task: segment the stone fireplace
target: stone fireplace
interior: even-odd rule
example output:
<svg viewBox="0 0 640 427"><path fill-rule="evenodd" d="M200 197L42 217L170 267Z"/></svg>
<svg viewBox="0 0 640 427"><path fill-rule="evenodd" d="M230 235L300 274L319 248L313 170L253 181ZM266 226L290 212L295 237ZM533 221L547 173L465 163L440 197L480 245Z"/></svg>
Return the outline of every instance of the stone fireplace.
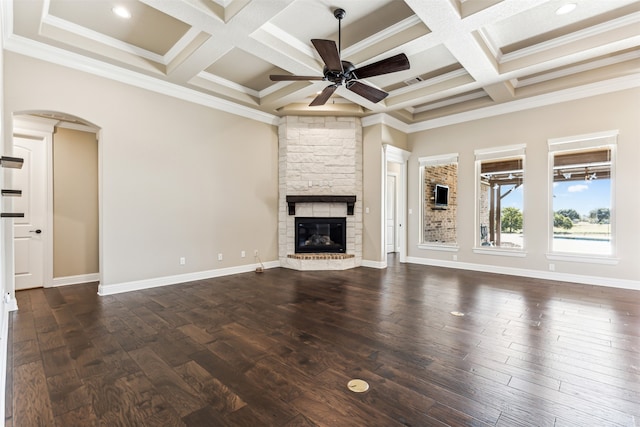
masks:
<svg viewBox="0 0 640 427"><path fill-rule="evenodd" d="M279 127L279 258L281 266L299 270L334 270L352 268L360 265L362 261L362 133L360 119L351 117L306 117L288 116L282 118ZM308 224L301 246L300 223ZM335 245L336 239L344 239L339 248Z"/></svg>

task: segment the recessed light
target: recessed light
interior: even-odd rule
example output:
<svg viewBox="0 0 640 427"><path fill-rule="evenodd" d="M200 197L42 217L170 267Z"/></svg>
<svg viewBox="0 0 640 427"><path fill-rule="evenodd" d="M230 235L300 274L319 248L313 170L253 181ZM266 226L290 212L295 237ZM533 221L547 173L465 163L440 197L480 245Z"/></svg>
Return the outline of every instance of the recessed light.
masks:
<svg viewBox="0 0 640 427"><path fill-rule="evenodd" d="M116 6L112 8L112 12L116 15L122 18L127 19L131 18L131 14L128 9L123 6Z"/></svg>
<svg viewBox="0 0 640 427"><path fill-rule="evenodd" d="M555 11L556 15L564 15L569 13L573 11L577 6L575 3L567 3L562 6Z"/></svg>

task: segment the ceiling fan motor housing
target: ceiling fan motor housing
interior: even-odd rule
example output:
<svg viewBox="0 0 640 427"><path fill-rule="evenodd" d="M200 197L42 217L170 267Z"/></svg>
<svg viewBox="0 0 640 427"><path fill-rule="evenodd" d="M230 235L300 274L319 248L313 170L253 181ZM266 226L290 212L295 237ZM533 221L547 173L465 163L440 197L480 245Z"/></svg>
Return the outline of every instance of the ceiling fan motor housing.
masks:
<svg viewBox="0 0 640 427"><path fill-rule="evenodd" d="M335 84L340 85L345 83L354 78L351 73L356 68L351 62L342 60L341 62L343 70L330 70L325 66L323 70L323 75L325 76L325 80L329 81Z"/></svg>

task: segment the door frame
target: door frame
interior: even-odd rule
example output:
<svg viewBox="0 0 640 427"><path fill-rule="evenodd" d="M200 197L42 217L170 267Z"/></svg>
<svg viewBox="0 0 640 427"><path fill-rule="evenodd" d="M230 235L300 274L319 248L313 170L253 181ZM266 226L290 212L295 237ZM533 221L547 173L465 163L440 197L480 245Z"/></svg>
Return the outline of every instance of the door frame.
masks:
<svg viewBox="0 0 640 427"><path fill-rule="evenodd" d="M399 262L406 263L407 253L407 174L408 168L407 163L411 153L407 151L389 144L383 144L384 155L382 176L384 177L382 196L385 209L384 217L382 222L383 230L382 246L384 255L385 264L386 266L386 242L384 237L384 233L386 225L387 185L387 175L388 173L387 166L388 162L400 164L401 169L398 177L399 181L399 190L396 195L397 201L398 244L399 248Z"/></svg>
<svg viewBox="0 0 640 427"><path fill-rule="evenodd" d="M53 164L53 134L57 120L35 117L27 117L20 115L13 115L12 147L13 145L13 137L17 136L34 139L42 140L45 145L45 174L46 178L45 195L45 207L46 211L45 218L45 228L46 232L42 236L44 249L43 270L43 288L53 287ZM14 238L12 226L11 233L12 248L11 246L12 255L10 265L6 266L10 269L10 279L12 283L12 288L15 293L15 252L13 244Z"/></svg>
<svg viewBox="0 0 640 427"><path fill-rule="evenodd" d="M399 242L400 228L399 226L400 222L398 217L399 213L399 184L400 178L398 173L394 172L387 172L387 183L386 181L387 189L386 187L387 195L386 202L390 201L389 200L388 187L390 177L395 178L395 184L393 188L394 204L393 208L394 214L392 252L399 252ZM387 248L388 246L386 230L388 227L386 213L385 214L385 251L387 254L389 253Z"/></svg>

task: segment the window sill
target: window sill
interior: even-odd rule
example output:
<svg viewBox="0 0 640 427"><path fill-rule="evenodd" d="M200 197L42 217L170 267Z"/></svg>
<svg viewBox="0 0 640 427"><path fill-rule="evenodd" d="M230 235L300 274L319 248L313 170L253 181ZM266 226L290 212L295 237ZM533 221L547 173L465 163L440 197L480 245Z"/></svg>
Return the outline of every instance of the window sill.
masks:
<svg viewBox="0 0 640 427"><path fill-rule="evenodd" d="M526 257L527 253L525 251L517 249L508 249L496 247L490 248L473 248L473 252L477 254L490 255L512 257Z"/></svg>
<svg viewBox="0 0 640 427"><path fill-rule="evenodd" d="M459 246L454 244L438 243L422 243L417 245L419 249L449 252L459 252Z"/></svg>
<svg viewBox="0 0 640 427"><path fill-rule="evenodd" d="M616 265L619 263L619 259L611 256L603 255L574 254L566 253L547 253L546 256L548 260L563 261L571 262L588 263L611 265Z"/></svg>

